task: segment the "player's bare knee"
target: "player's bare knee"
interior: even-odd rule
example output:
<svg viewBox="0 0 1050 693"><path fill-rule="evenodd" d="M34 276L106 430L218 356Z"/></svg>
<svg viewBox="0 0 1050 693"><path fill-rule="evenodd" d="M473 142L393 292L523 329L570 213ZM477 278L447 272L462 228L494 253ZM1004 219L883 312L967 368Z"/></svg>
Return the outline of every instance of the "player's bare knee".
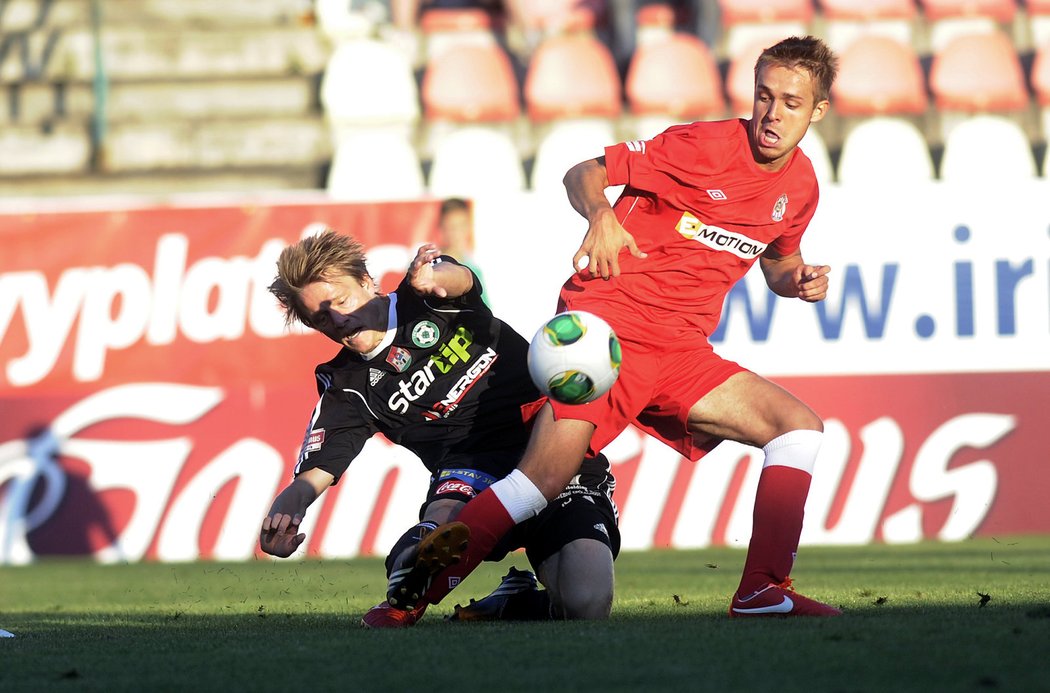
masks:
<svg viewBox="0 0 1050 693"><path fill-rule="evenodd" d="M568 620L603 620L608 618L611 612L613 594L611 589L591 588L587 589L572 590L569 594L562 594L561 599L555 601L556 607L560 612L561 617Z"/></svg>

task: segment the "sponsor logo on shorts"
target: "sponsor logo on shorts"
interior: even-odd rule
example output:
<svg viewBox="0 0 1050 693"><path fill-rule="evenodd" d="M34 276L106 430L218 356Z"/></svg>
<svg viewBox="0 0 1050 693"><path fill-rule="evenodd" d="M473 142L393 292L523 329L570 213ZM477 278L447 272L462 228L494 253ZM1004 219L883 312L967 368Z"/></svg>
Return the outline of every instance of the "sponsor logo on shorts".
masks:
<svg viewBox="0 0 1050 693"><path fill-rule="evenodd" d="M710 189L705 191L711 199L718 201L722 201L727 200L727 196L722 190L718 189Z"/></svg>
<svg viewBox="0 0 1050 693"><path fill-rule="evenodd" d="M605 535L609 536L608 529L604 523L597 523L592 527Z"/></svg>
<svg viewBox="0 0 1050 693"><path fill-rule="evenodd" d="M478 492L487 488L495 482L496 478L491 475L477 470L469 469L447 469L441 471L438 476L438 480L458 480L464 482L472 487Z"/></svg>
<svg viewBox="0 0 1050 693"><path fill-rule="evenodd" d="M461 481L451 480L443 483L435 489L435 495L452 494L454 493L466 495L471 497L476 496L474 488L469 484Z"/></svg>
<svg viewBox="0 0 1050 693"><path fill-rule="evenodd" d="M309 432L304 442L303 451L307 453L319 451L324 443L325 435L325 429L321 428L322 429L314 429Z"/></svg>

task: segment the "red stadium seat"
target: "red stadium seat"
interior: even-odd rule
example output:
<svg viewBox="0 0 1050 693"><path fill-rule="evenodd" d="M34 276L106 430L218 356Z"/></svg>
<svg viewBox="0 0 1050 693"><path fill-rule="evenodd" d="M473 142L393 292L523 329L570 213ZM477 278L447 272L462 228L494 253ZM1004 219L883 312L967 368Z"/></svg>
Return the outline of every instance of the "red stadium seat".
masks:
<svg viewBox="0 0 1050 693"><path fill-rule="evenodd" d="M917 13L914 0L819 0L823 17L829 21L851 20L868 22L882 20L913 20Z"/></svg>
<svg viewBox="0 0 1050 693"><path fill-rule="evenodd" d="M520 113L518 84L509 57L497 43L481 44L461 44L451 46L428 61L423 78L421 94L426 119L465 123L472 122L495 122L515 120Z"/></svg>
<svg viewBox="0 0 1050 693"><path fill-rule="evenodd" d="M524 96L529 117L534 123L573 117L592 117L617 118L622 110L622 91L618 72L609 49L590 33L581 32L571 34L555 35L544 39L536 49L529 64L524 85Z"/></svg>
<svg viewBox="0 0 1050 693"><path fill-rule="evenodd" d="M1017 5L1015 0L919 0L925 19L929 22L935 22L945 19L975 17L992 19L999 23L1005 24L1012 21L1017 11Z"/></svg>
<svg viewBox="0 0 1050 693"><path fill-rule="evenodd" d="M937 109L969 112L1002 112L1023 110L1028 104L1028 95L1021 63L1011 39L1000 32L956 36L942 49L934 54L930 75L930 85Z"/></svg>
<svg viewBox="0 0 1050 693"><path fill-rule="evenodd" d="M764 49L774 42L764 41L750 46L741 51L731 59L725 82L726 91L729 98L731 114L735 116L749 116L752 111L754 96L754 69L756 61Z"/></svg>
<svg viewBox="0 0 1050 693"><path fill-rule="evenodd" d="M590 30L595 28L604 18L606 11L606 2L602 0L528 0L517 4L518 20L526 32L536 32L540 35L549 35L569 31Z"/></svg>
<svg viewBox="0 0 1050 693"><path fill-rule="evenodd" d="M823 37L833 49L840 53L859 37L873 34L893 38L903 43L914 45L917 10L914 0L820 0L821 14L826 23Z"/></svg>
<svg viewBox="0 0 1050 693"><path fill-rule="evenodd" d="M859 38L840 54L840 71L832 89L832 96L836 112L844 116L867 116L885 114L923 114L927 109L927 97L922 70L918 56L912 48L893 39L876 35L867 35Z"/></svg>
<svg viewBox="0 0 1050 693"><path fill-rule="evenodd" d="M489 12L480 8L454 8L430 7L423 10L420 20L420 30L425 34L444 32L460 32L493 31L493 18Z"/></svg>
<svg viewBox="0 0 1050 693"><path fill-rule="evenodd" d="M814 13L814 8L812 0L717 0L721 11L721 19L723 27L730 27L737 24L746 23L794 22L808 23L812 20Z"/></svg>
<svg viewBox="0 0 1050 693"><path fill-rule="evenodd" d="M707 115L720 115L725 108L722 80L714 58L705 44L696 37L685 34L674 34L661 41L639 45L632 57L626 79L626 96L634 115L665 114L682 120Z"/></svg>

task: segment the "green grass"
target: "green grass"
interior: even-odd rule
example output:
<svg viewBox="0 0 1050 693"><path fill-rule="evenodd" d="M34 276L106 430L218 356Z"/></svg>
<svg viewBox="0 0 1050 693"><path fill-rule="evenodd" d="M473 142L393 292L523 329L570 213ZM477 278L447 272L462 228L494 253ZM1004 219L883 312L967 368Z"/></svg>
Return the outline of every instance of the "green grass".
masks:
<svg viewBox="0 0 1050 693"><path fill-rule="evenodd" d="M18 637L0 640L0 691L95 690L349 690L360 691L445 690L646 690L835 691L1050 690L1046 660L1050 644L1050 537L1014 537L945 544L802 549L794 574L799 591L843 607L847 614L839 619L729 620L724 614L743 561L743 552L726 549L625 553L617 562L617 593L613 617L607 622L454 624L441 620L455 602L487 593L511 564L526 567L520 553L497 565L486 565L414 629L369 632L356 626L359 615L381 598L384 585L381 561L255 561L247 563L136 564L115 566L52 560L25 567L0 567L0 626ZM992 598L981 608L979 592Z"/></svg>

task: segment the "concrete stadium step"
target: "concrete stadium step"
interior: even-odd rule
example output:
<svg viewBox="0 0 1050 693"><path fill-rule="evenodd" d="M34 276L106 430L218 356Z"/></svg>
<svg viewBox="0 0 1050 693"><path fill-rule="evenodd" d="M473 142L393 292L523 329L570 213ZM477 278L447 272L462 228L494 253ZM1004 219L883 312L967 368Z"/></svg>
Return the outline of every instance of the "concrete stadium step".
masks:
<svg viewBox="0 0 1050 693"><path fill-rule="evenodd" d="M324 70L330 50L323 36L311 27L263 27L249 31L236 29L208 30L148 30L136 27L105 27L102 37L102 50L104 67L109 80L166 79L303 75L318 74ZM0 83L19 83L29 81L65 82L90 81L95 74L94 41L89 28L81 27L54 34L45 29L22 33L3 33L0 38Z"/></svg>
<svg viewBox="0 0 1050 693"><path fill-rule="evenodd" d="M179 25L201 27L228 27L232 25L251 26L301 23L309 19L309 4L299 0L120 0L116 2L102 2L103 21L107 26L130 25L141 27ZM0 30L7 32L24 30L40 26L68 28L89 26L91 22L92 0L52 0L46 3L39 0L7 0L0 4Z"/></svg>
<svg viewBox="0 0 1050 693"><path fill-rule="evenodd" d="M63 174L88 171L92 154L90 134L86 125L81 124L63 123L44 128L38 125L6 125L0 129L0 180L12 176L17 178L29 174Z"/></svg>
<svg viewBox="0 0 1050 693"><path fill-rule="evenodd" d="M195 81L146 81L116 82L109 85L107 100L107 119L111 122L182 118L257 116L264 113L278 117L313 114L317 112L317 83L319 75L311 78L289 77ZM80 122L92 117L95 100L91 85L82 82L67 84L28 83L0 88L0 124L32 124L56 121Z"/></svg>
<svg viewBox="0 0 1050 693"><path fill-rule="evenodd" d="M233 119L175 120L115 123L107 131L105 149L99 163L103 172L155 171L166 169L216 169L232 167L271 166L313 166L326 164L332 157L332 144L329 130L321 114L301 117L264 117L257 119Z"/></svg>
<svg viewBox="0 0 1050 693"><path fill-rule="evenodd" d="M323 168L283 166L272 168L258 167L204 171L196 170L178 170L154 172L143 176L141 172L123 174L55 175L32 177L0 177L0 198L7 200L30 197L37 199L42 197L155 195L160 196L185 193L219 193L268 192L294 190L316 190L324 187Z"/></svg>

